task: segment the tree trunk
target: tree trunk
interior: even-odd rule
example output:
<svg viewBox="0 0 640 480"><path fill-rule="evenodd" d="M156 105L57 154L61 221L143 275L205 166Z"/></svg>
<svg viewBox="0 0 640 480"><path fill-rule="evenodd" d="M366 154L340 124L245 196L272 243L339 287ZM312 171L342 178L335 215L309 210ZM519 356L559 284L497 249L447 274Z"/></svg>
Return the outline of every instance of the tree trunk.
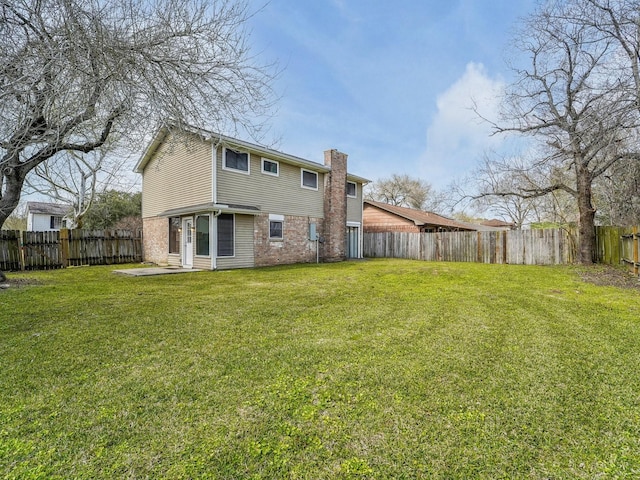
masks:
<svg viewBox="0 0 640 480"><path fill-rule="evenodd" d="M0 228L3 226L6 220L17 207L19 203L22 188L24 181L24 177L18 168L10 167L6 167L3 172L0 173L4 177L2 182L5 186L4 192L0 192Z"/></svg>
<svg viewBox="0 0 640 480"><path fill-rule="evenodd" d="M579 169L577 172L577 197L579 213L579 262L586 265L594 263L596 247L595 222L595 210L592 203L592 180L588 171Z"/></svg>

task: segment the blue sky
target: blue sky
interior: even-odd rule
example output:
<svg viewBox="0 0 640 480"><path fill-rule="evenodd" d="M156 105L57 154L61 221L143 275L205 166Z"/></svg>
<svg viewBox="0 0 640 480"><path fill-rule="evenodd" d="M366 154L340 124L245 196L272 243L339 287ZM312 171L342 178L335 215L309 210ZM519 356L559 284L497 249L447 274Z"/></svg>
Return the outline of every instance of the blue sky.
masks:
<svg viewBox="0 0 640 480"><path fill-rule="evenodd" d="M511 54L509 43L517 19L532 12L536 0L408 0L386 1L342 0L272 0L251 19L251 43L262 62L278 61L282 71L274 86L280 97L276 114L270 121L270 137L277 139L276 149L322 163L324 150L334 148L349 154L349 172L374 180L396 173L405 173L424 179L440 190L453 180L470 172L485 150L496 147L498 139L489 136L489 128L480 122L470 109L474 100L488 117L496 114L496 94L512 78L506 62Z"/></svg>

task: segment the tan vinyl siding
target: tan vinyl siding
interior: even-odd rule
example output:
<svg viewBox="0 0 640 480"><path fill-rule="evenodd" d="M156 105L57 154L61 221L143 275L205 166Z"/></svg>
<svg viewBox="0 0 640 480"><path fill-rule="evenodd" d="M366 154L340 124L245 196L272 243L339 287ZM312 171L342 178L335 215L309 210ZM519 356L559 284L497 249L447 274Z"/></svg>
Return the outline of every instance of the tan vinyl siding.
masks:
<svg viewBox="0 0 640 480"><path fill-rule="evenodd" d="M279 159L271 159L279 162L279 176L268 175L261 172L261 155L250 154L250 175L222 169L222 147L218 147L217 170L218 180L217 184L218 198L218 203L254 206L258 206L262 212L269 212L288 215L323 217L324 173L318 173L318 190L312 190L301 187L301 171L300 167L287 164Z"/></svg>
<svg viewBox="0 0 640 480"><path fill-rule="evenodd" d="M179 254L168 254L168 265L174 267L182 266L181 265L181 260L182 262L181 255Z"/></svg>
<svg viewBox="0 0 640 480"><path fill-rule="evenodd" d="M356 198L347 197L347 222L362 222L362 184L356 182Z"/></svg>
<svg viewBox="0 0 640 480"><path fill-rule="evenodd" d="M234 257L217 257L217 269L226 269L254 267L254 217L250 215L243 215L235 214L235 253Z"/></svg>
<svg viewBox="0 0 640 480"><path fill-rule="evenodd" d="M195 256L194 254L193 263L193 268L197 269L210 270L211 270L211 257L199 256Z"/></svg>
<svg viewBox="0 0 640 480"><path fill-rule="evenodd" d="M145 167L143 174L143 182L142 213L143 218L155 216L167 210L212 202L212 192L211 145L194 136L181 135L168 137L160 146L153 158Z"/></svg>

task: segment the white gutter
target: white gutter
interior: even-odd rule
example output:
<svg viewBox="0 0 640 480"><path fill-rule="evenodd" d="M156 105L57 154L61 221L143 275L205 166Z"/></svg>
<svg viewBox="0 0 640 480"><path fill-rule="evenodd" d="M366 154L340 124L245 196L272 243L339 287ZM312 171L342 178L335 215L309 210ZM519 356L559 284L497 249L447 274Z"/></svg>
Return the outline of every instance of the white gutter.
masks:
<svg viewBox="0 0 640 480"><path fill-rule="evenodd" d="M213 221L210 222L210 236L212 245L210 250L211 254L211 267L213 271L217 269L217 234L217 217L223 212L220 210L216 210L218 211L213 212Z"/></svg>

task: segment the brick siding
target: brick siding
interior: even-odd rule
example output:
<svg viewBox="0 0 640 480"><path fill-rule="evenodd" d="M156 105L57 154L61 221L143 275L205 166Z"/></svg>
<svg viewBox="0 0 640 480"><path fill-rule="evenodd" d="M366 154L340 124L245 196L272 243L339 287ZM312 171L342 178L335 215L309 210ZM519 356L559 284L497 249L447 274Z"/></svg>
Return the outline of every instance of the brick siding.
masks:
<svg viewBox="0 0 640 480"><path fill-rule="evenodd" d="M347 173L347 155L336 150L326 150L325 155L325 165L331 167L331 172L325 175L324 221L324 229L323 260L327 262L341 261L346 259L346 233L347 211L346 191Z"/></svg>
<svg viewBox="0 0 640 480"><path fill-rule="evenodd" d="M143 261L153 263L160 265L164 265L168 264L168 251L169 247L168 242L168 227L169 229L168 219L164 217L151 217L143 219Z"/></svg>
<svg viewBox="0 0 640 480"><path fill-rule="evenodd" d="M283 223L283 240L273 240L269 238L269 214L263 214L255 217L254 222L254 253L256 266L269 266L281 264L306 263L316 262L316 254L317 242L309 240L309 223L316 223L317 233L322 234L322 219L310 217L292 216L285 216Z"/></svg>

